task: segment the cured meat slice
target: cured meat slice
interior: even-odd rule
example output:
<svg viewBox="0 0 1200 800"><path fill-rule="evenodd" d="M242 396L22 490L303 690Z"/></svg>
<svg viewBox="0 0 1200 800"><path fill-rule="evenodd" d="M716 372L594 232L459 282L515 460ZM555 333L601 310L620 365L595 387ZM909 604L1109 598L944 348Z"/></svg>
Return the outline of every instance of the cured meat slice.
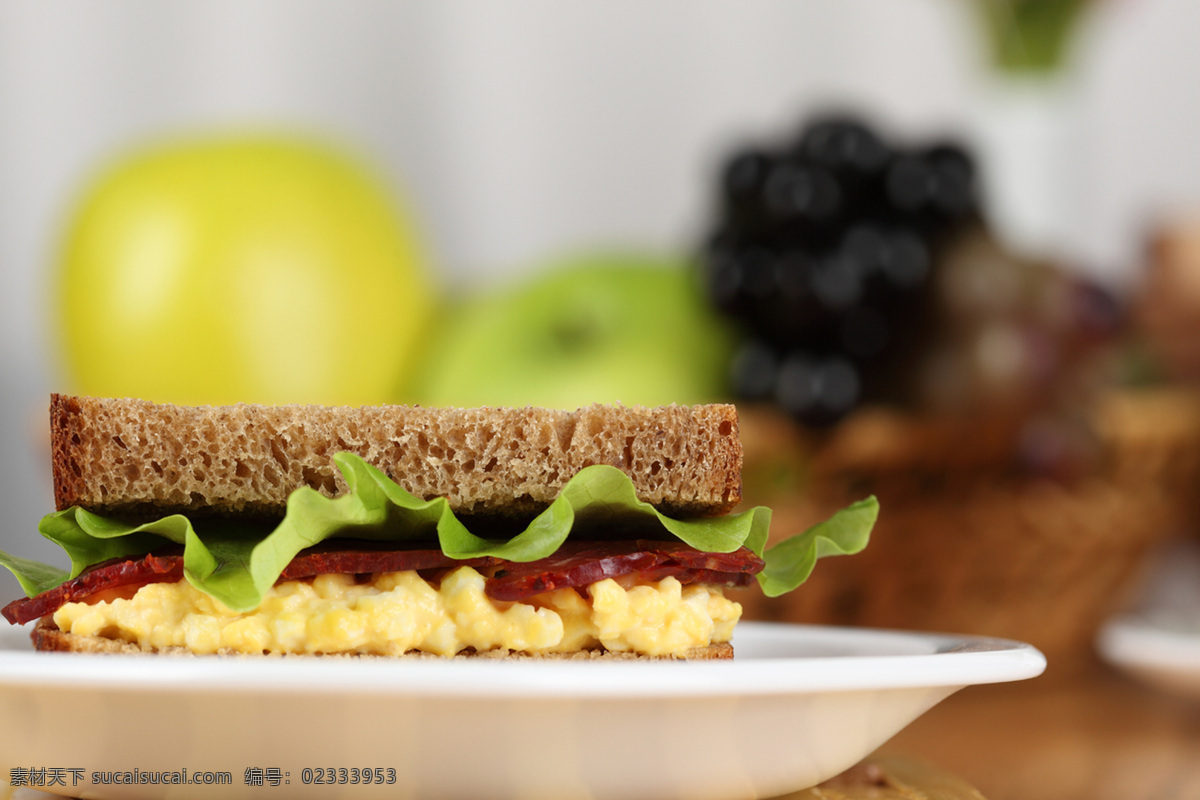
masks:
<svg viewBox="0 0 1200 800"><path fill-rule="evenodd" d="M22 624L50 614L66 603L84 601L96 594L120 587L135 587L160 582L175 582L184 579L183 555L175 548L156 554L114 559L95 565L73 579L34 597L14 601L0 611L12 624ZM323 574L357 574L414 570L445 569L454 566L486 567L498 563L500 559L482 558L458 561L448 558L438 549L397 549L384 543L342 541L326 542L303 551L284 568L279 580L296 580Z"/></svg>
<svg viewBox="0 0 1200 800"><path fill-rule="evenodd" d="M323 574L366 574L387 572L437 570L461 566L480 568L502 563L499 558L485 557L462 560L451 559L439 549L398 549L389 543L355 542L348 546L345 540L327 542L305 549L285 567L278 580L296 580Z"/></svg>
<svg viewBox="0 0 1200 800"><path fill-rule="evenodd" d="M428 572L468 565L491 574L485 586L486 593L495 600L516 601L553 589L582 587L607 578L636 574L643 580L655 581L672 575L684 583L699 582L738 586L747 585L762 567L762 560L744 547L732 553L704 553L679 542L639 540L604 542L568 542L549 558L524 563L510 562L491 557L453 560L437 549L396 549L385 543L328 541L303 551L282 571L279 581L302 579L322 574L365 574L414 570ZM176 550L135 557L118 558L93 566L75 578L34 597L13 601L0 611L11 624L22 624L47 616L66 603L82 601L117 588L183 580L183 555Z"/></svg>
<svg viewBox="0 0 1200 800"><path fill-rule="evenodd" d="M672 575L684 583L700 582L738 586L746 586L763 567L763 560L744 546L730 553L709 553L697 550L683 543L646 540L609 542L567 542L550 557L526 563L507 562L487 582L486 593L495 600L517 601L545 591L585 586L600 580L634 574L644 581L656 581Z"/></svg>
<svg viewBox="0 0 1200 800"><path fill-rule="evenodd" d="M5 606L0 612L11 624L21 624L35 620L52 613L66 603L82 601L100 592L127 586L139 586L159 582L175 582L183 578L183 560L180 554L170 553L112 559L93 566L76 577L34 597L20 599Z"/></svg>

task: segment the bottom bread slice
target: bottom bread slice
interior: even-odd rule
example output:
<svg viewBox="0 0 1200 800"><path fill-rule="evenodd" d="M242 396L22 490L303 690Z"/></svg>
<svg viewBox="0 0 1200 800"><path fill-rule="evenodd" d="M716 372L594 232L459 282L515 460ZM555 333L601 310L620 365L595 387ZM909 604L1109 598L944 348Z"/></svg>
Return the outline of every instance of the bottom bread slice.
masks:
<svg viewBox="0 0 1200 800"><path fill-rule="evenodd" d="M158 649L144 648L136 643L93 635L85 636L61 631L50 619L44 619L34 627L30 636L37 651L97 654L193 656L198 655L184 647L169 647ZM596 659L641 660L708 660L733 658L734 650L730 642L719 642L664 656L649 656L631 652L611 651L599 648L566 653L527 653L503 649L479 651L468 648L451 657L511 659L592 660ZM257 656L229 650L219 650L216 655L227 656L233 655L245 658L264 657L277 657L282 654L263 653ZM318 657L351 657L388 658L393 656L362 655L354 653L323 653ZM410 658L447 658L439 655L414 650L397 657Z"/></svg>

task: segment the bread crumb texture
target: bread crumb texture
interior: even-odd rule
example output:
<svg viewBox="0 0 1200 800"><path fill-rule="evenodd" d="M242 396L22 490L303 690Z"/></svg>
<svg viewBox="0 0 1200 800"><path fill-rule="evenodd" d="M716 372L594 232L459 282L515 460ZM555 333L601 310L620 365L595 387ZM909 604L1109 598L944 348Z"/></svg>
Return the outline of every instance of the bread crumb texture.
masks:
<svg viewBox="0 0 1200 800"><path fill-rule="evenodd" d="M573 411L532 408L475 408L267 406L182 407L135 400L52 395L51 430L56 505L60 510L76 504L101 513L157 513L200 510L282 516L289 493L305 485L332 497L347 489L331 458L340 450L357 454L419 498L446 497L455 511L466 513L530 514L547 505L576 471L594 464L610 464L629 475L640 498L674 515L724 514L740 500L742 456L736 409L730 405L639 407L597 405Z"/></svg>

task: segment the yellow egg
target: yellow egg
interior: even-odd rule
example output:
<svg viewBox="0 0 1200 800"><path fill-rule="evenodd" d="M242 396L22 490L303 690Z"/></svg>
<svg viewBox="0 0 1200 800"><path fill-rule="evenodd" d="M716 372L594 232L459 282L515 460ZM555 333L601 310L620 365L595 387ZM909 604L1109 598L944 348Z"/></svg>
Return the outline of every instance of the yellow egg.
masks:
<svg viewBox="0 0 1200 800"><path fill-rule="evenodd" d="M498 649L532 653L567 653L594 648L599 641L609 650L660 656L728 640L741 613L740 605L724 597L719 588L700 586L682 587L675 578L627 588L610 579L589 586L585 595L570 588L542 594L523 602L496 602L485 595L485 578L472 568L460 566L435 586L413 571L383 574L361 585L348 576L326 575L310 581L286 581L270 589L258 609L247 613L235 613L185 582L152 584L139 590L132 598L88 604L68 603L55 612L54 621L62 631L84 635L104 635L154 648L184 647L199 653L352 653L394 655L416 650L448 657L469 647L479 651Z"/></svg>

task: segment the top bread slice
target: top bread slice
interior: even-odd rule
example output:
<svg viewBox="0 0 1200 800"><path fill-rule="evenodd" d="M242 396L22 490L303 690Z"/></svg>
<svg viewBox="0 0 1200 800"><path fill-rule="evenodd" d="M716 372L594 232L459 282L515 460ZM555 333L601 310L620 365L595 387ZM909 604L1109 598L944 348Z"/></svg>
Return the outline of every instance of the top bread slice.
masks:
<svg viewBox="0 0 1200 800"><path fill-rule="evenodd" d="M51 397L51 442L56 508L78 505L100 513L130 516L197 511L282 517L289 493L304 485L333 497L347 488L331 457L342 450L357 454L419 498L446 497L456 513L528 516L545 507L576 472L592 464L610 464L630 475L639 498L675 516L724 514L740 501L742 457L736 409L730 405L642 407L597 405L572 411L532 408L428 408L412 406L343 407L238 405L193 407L158 404L140 400L55 395Z"/></svg>
<svg viewBox="0 0 1200 800"><path fill-rule="evenodd" d="M728 642L714 642L707 645L698 645L680 652L657 656L650 656L631 651L611 651L601 648L563 652L533 653L500 649L476 651L470 648L455 654L455 658L476 658L506 660L657 660L728 660L734 657L734 646ZM96 635L83 635L63 632L48 618L39 622L30 633L36 651L99 654L194 656L197 655L185 647L174 646L163 648L142 647L139 643ZM401 656L381 656L344 652L324 653L322 657L441 659L445 656L413 650ZM257 658L262 656L241 653L231 650L219 650L218 654L225 657ZM283 654L262 654L278 657Z"/></svg>

